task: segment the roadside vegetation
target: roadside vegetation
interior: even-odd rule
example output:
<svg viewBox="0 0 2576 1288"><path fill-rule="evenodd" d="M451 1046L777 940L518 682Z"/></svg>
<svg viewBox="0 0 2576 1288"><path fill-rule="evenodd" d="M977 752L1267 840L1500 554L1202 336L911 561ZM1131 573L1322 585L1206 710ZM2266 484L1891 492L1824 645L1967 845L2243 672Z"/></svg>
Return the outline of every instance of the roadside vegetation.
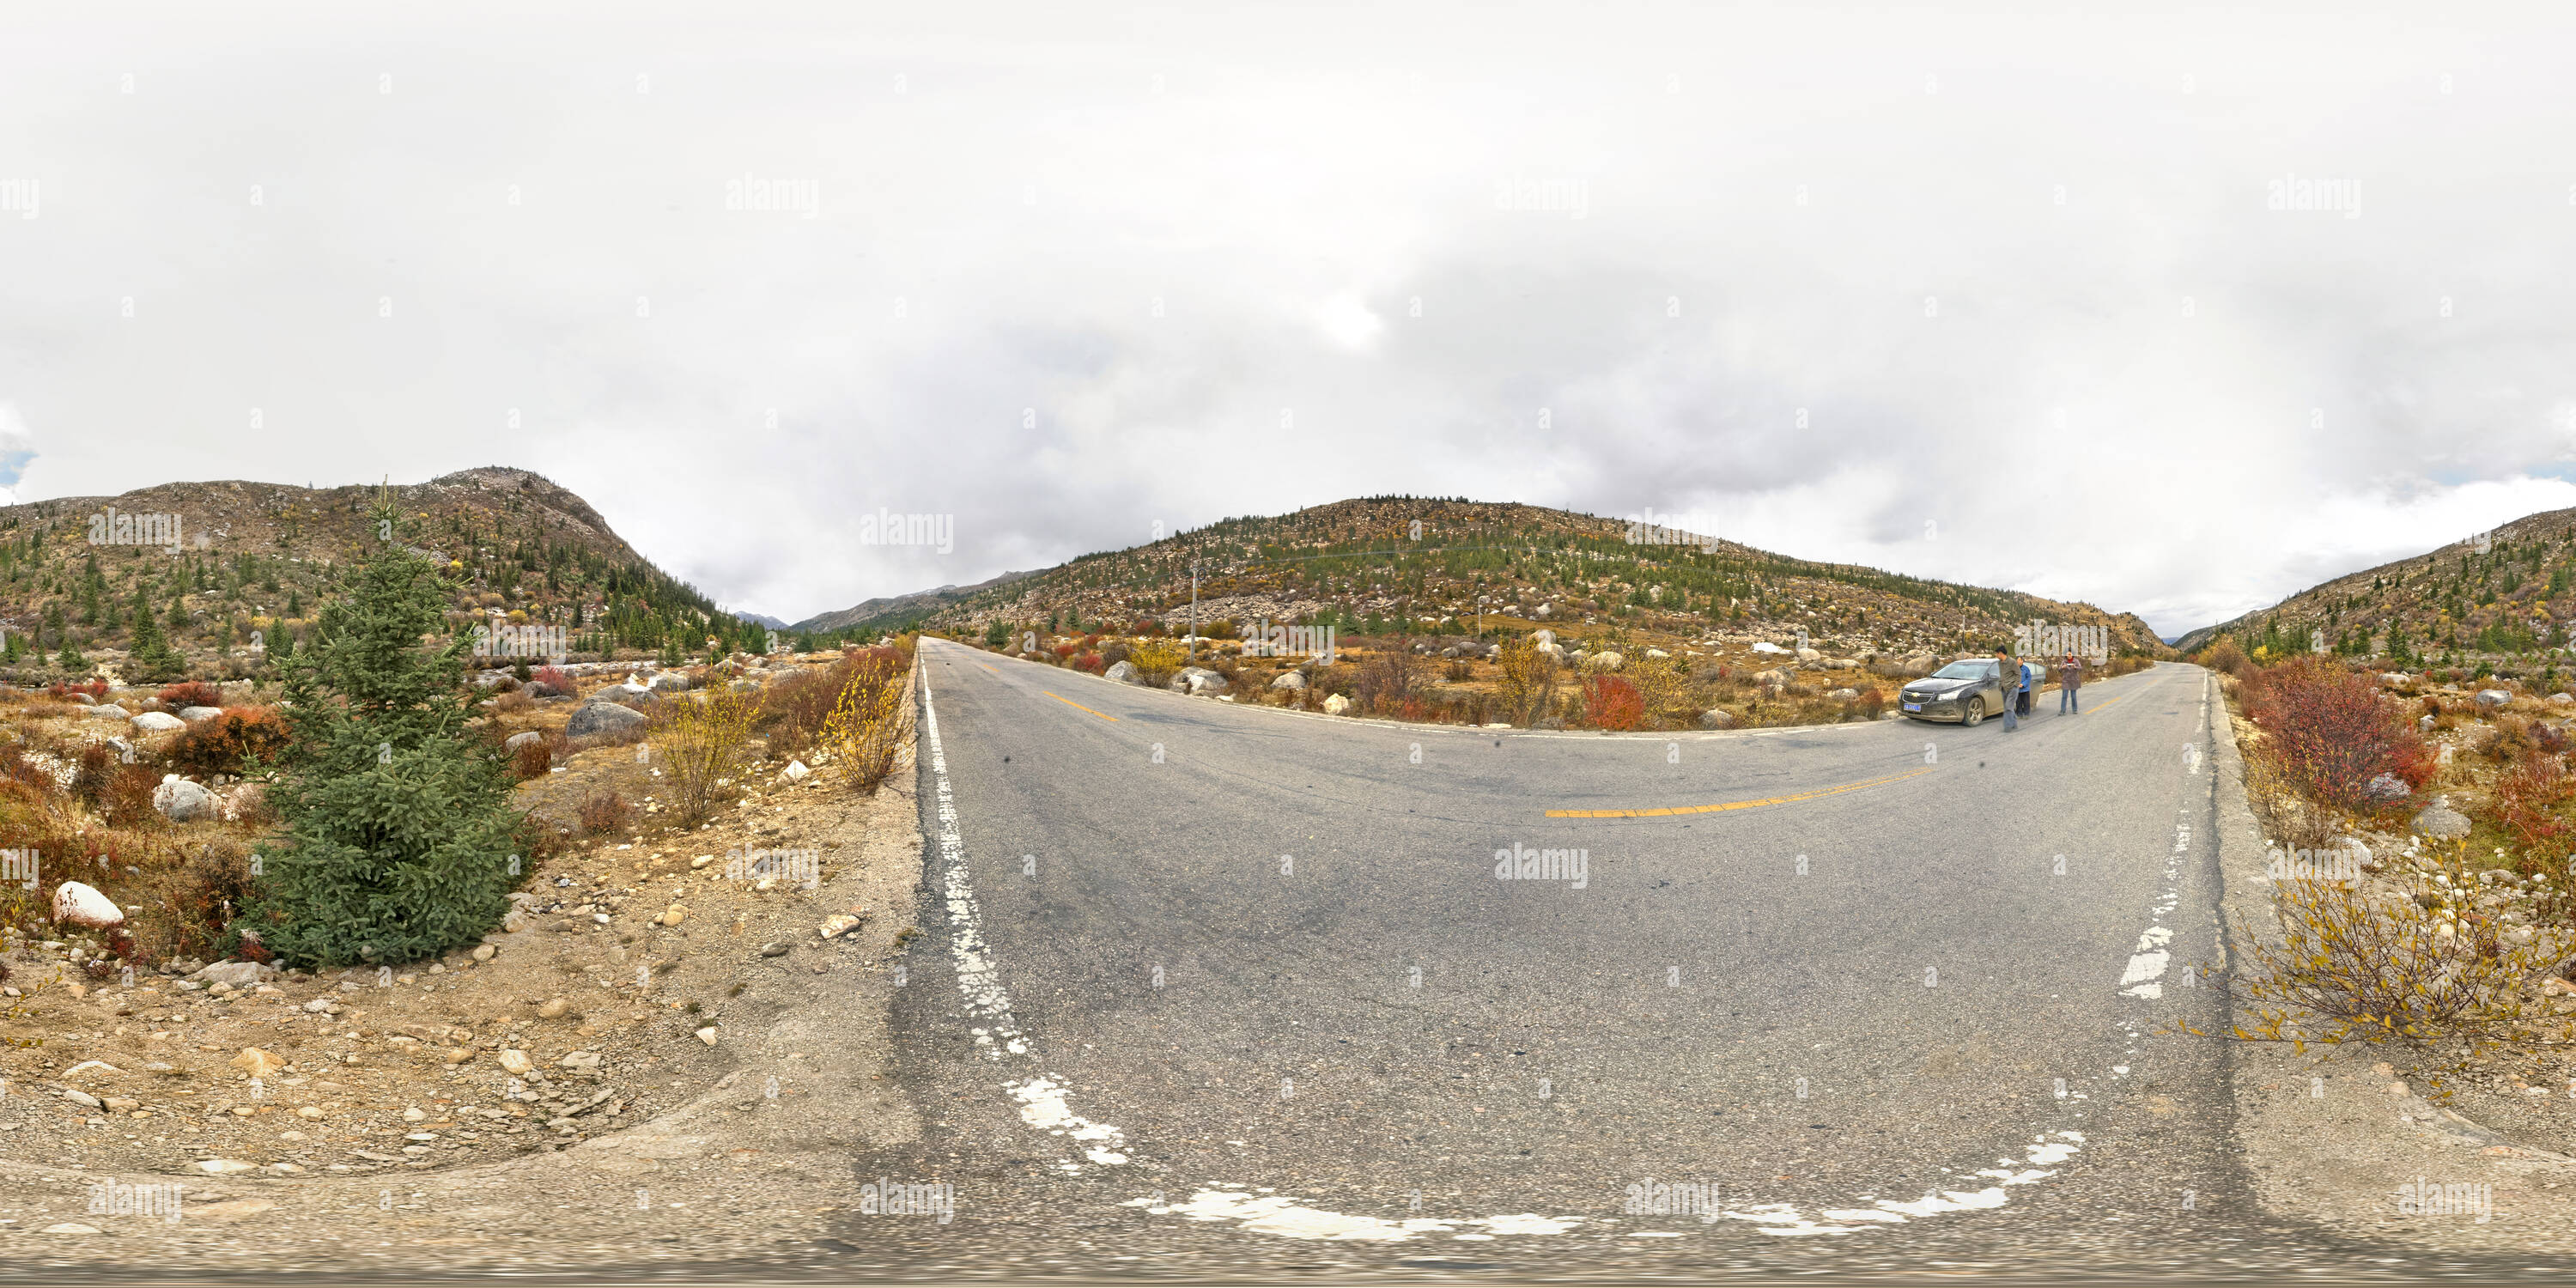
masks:
<svg viewBox="0 0 2576 1288"><path fill-rule="evenodd" d="M1196 661L1188 659L1185 625L1146 617L1114 633L1058 634L1041 623L972 635L961 641L1032 661L1236 702L1422 723L1627 732L1828 724L1888 718L1904 680L1926 674L1952 658L1928 652L1902 656L1869 650L1843 658L1800 646L1794 634L1777 641L1741 633L1679 635L1620 626L1495 628L1480 635L1337 635L1334 659L1265 656L1242 639L1243 624L1227 619L1202 621ZM2142 669L2155 658L2133 651L2086 668L2088 683ZM1968 652L1987 657L2010 637ZM1189 683L1192 669L1215 678Z"/></svg>
<svg viewBox="0 0 2576 1288"><path fill-rule="evenodd" d="M2272 854L2270 898L2277 927L2234 927L2242 959L2227 980L2243 1016L2238 1037L2295 1043L2400 1042L2451 1058L2462 1043L2482 1063L2490 1046L2522 1051L2576 1040L2576 903L2567 845L2576 810L2564 760L2576 701L2492 677L2481 686L2467 670L2371 671L2344 657L2247 651L2224 637L2198 655L2221 678L2253 808Z"/></svg>

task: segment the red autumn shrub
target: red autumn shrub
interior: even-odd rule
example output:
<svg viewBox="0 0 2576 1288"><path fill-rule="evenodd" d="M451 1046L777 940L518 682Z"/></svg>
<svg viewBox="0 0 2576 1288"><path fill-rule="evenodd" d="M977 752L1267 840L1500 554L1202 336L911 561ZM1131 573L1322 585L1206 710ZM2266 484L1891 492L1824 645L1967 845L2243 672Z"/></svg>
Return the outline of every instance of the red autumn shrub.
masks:
<svg viewBox="0 0 2576 1288"><path fill-rule="evenodd" d="M2493 793L2493 813L2499 823L2519 841L2526 852L2556 854L2572 829L2566 807L2576 799L2576 777L2571 777L2554 757L2531 757L2498 778Z"/></svg>
<svg viewBox="0 0 2576 1288"><path fill-rule="evenodd" d="M1583 684L1585 710L1594 726L1606 730L1623 731L1635 729L1643 718L1643 699L1633 684L1615 675L1599 674L1587 678Z"/></svg>
<svg viewBox="0 0 2576 1288"><path fill-rule="evenodd" d="M201 681L188 681L168 685L162 688L157 695L158 702L174 711L189 707L221 707L224 701L221 689L216 685Z"/></svg>
<svg viewBox="0 0 2576 1288"><path fill-rule="evenodd" d="M1105 664L1100 654L1096 652L1086 652L1072 662L1077 669L1096 674L1102 673L1105 669Z"/></svg>
<svg viewBox="0 0 2576 1288"><path fill-rule="evenodd" d="M226 709L220 715L193 722L177 739L168 753L171 766L182 774L202 778L218 774L242 774L253 759L271 763L283 754L291 738L285 720L272 708L244 706Z"/></svg>
<svg viewBox="0 0 2576 1288"><path fill-rule="evenodd" d="M2371 780L2412 763L2408 748L2421 749L2421 742L2398 705L2381 697L2371 679L2326 659L2298 656L2253 672L2243 691L2248 715L2266 734L2265 752L2315 799L2340 807L2364 805Z"/></svg>
<svg viewBox="0 0 2576 1288"><path fill-rule="evenodd" d="M93 702L103 700L109 687L105 679L95 679L67 684L60 682L53 684L48 691L49 695L58 699L68 699L74 692L88 695Z"/></svg>

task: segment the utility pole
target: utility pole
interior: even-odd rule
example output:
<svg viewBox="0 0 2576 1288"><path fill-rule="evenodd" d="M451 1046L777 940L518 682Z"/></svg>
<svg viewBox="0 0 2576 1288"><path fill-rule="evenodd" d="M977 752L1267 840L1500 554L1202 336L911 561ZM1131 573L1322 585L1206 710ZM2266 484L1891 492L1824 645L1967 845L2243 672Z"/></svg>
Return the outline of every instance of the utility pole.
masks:
<svg viewBox="0 0 2576 1288"><path fill-rule="evenodd" d="M1189 643L1186 651L1188 660L1194 662L1197 639L1196 618L1200 570L1199 562L1194 558L1191 566L1192 586L1191 604L1189 618Z"/></svg>

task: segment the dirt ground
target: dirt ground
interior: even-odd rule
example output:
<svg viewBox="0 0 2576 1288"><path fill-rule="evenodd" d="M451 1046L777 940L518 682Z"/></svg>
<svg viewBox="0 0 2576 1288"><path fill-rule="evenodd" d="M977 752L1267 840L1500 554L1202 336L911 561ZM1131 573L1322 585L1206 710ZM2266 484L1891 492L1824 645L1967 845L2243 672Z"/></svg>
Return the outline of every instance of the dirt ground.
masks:
<svg viewBox="0 0 2576 1288"><path fill-rule="evenodd" d="M832 767L792 784L770 763L738 804L701 829L602 838L541 865L511 925L474 949L399 970L280 978L220 995L163 975L93 985L36 944L10 960L20 990L0 1026L0 1257L63 1265L284 1269L574 1266L750 1256L815 1236L826 1213L857 1202L845 1162L853 1147L902 1143L918 1135L909 1105L889 1088L887 1016L915 906L920 848L909 751L873 798L848 792ZM523 788L532 797L610 783L640 804L657 782L628 746L582 751L565 773ZM93 1212L97 1186L179 1184L181 1218ZM793 865L766 881L727 862L753 850L816 852L815 889ZM827 939L826 918L857 912L858 926Z"/></svg>

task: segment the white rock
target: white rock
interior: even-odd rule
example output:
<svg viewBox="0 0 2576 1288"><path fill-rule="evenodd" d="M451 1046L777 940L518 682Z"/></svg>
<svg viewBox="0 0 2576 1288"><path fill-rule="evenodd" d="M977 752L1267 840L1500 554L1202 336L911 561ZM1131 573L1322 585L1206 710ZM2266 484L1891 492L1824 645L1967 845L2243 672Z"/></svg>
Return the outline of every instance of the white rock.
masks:
<svg viewBox="0 0 2576 1288"><path fill-rule="evenodd" d="M505 1049L498 1052L497 1061L504 1070L514 1075L524 1076L533 1070L534 1064L526 1051L517 1049Z"/></svg>
<svg viewBox="0 0 2576 1288"><path fill-rule="evenodd" d="M1290 671L1281 674L1272 680L1269 686L1272 690L1295 691L1302 691L1307 688L1307 679L1301 672Z"/></svg>
<svg viewBox="0 0 2576 1288"><path fill-rule="evenodd" d="M1787 655L1790 650L1766 641L1758 641L1750 646L1752 652L1760 653Z"/></svg>
<svg viewBox="0 0 2576 1288"><path fill-rule="evenodd" d="M712 1026L697 1029L694 1035L706 1045L712 1047L717 1044L718 1030Z"/></svg>
<svg viewBox="0 0 2576 1288"><path fill-rule="evenodd" d="M1651 648L1646 651L1645 657L1654 660L1668 659L1672 654L1659 648Z"/></svg>
<svg viewBox="0 0 2576 1288"><path fill-rule="evenodd" d="M119 720L131 720L130 714L120 706L112 705L99 705L85 708L82 714L86 716Z"/></svg>
<svg viewBox="0 0 2576 1288"><path fill-rule="evenodd" d="M187 722L179 717L160 712L146 712L131 718L134 726L147 732L157 733L174 731L185 728Z"/></svg>
<svg viewBox="0 0 2576 1288"><path fill-rule="evenodd" d="M1130 662L1123 659L1105 669L1104 677L1112 681L1129 684L1142 684L1141 672Z"/></svg>
<svg viewBox="0 0 2576 1288"><path fill-rule="evenodd" d="M178 713L180 719L191 724L204 720L215 718L223 714L223 708L208 706L187 706Z"/></svg>
<svg viewBox="0 0 2576 1288"><path fill-rule="evenodd" d="M2476 703L2481 707L2493 709L2509 705L2513 695L2508 691L2493 689L2486 689L2478 692L2475 696Z"/></svg>
<svg viewBox="0 0 2576 1288"><path fill-rule="evenodd" d="M112 928L123 924L125 917L121 909L103 893L86 884L74 881L62 883L56 890L52 908L54 921L98 929Z"/></svg>
<svg viewBox="0 0 2576 1288"><path fill-rule="evenodd" d="M793 760L782 772L782 776L792 782L801 782L814 772L800 760Z"/></svg>
<svg viewBox="0 0 2576 1288"><path fill-rule="evenodd" d="M79 1236L95 1235L103 1233L100 1228L77 1222L59 1222L43 1228L40 1233L52 1235Z"/></svg>
<svg viewBox="0 0 2576 1288"><path fill-rule="evenodd" d="M1345 695L1334 694L1327 697L1322 704L1324 711L1328 714L1337 716L1343 714L1354 705Z"/></svg>
<svg viewBox="0 0 2576 1288"><path fill-rule="evenodd" d="M198 1161L195 1166L199 1171L212 1175L233 1175L257 1170L257 1164L240 1160L219 1158Z"/></svg>
<svg viewBox="0 0 2576 1288"><path fill-rule="evenodd" d="M522 746L543 742L543 735L536 731L525 731L511 735L504 743L504 751L515 755Z"/></svg>
<svg viewBox="0 0 2576 1288"><path fill-rule="evenodd" d="M1585 666L1590 669L1606 671L1617 671L1623 668L1624 658L1620 653L1613 651L1604 651L1585 658Z"/></svg>
<svg viewBox="0 0 2576 1288"><path fill-rule="evenodd" d="M559 1066L570 1070L581 1071L595 1070L600 1067L602 1056L596 1051L575 1051L567 1054L559 1059Z"/></svg>
<svg viewBox="0 0 2576 1288"><path fill-rule="evenodd" d="M1224 676L1216 671L1194 666L1185 668L1176 675L1170 686L1173 690L1195 695L1211 695L1224 692L1229 686Z"/></svg>
<svg viewBox="0 0 2576 1288"><path fill-rule="evenodd" d="M1819 661L1823 656L1820 651L1810 647L1801 647L1795 650L1796 658L1803 662Z"/></svg>
<svg viewBox="0 0 2576 1288"><path fill-rule="evenodd" d="M166 775L153 794L152 802L156 810L173 821L184 822L215 819L220 815L221 803L207 788L175 775Z"/></svg>

